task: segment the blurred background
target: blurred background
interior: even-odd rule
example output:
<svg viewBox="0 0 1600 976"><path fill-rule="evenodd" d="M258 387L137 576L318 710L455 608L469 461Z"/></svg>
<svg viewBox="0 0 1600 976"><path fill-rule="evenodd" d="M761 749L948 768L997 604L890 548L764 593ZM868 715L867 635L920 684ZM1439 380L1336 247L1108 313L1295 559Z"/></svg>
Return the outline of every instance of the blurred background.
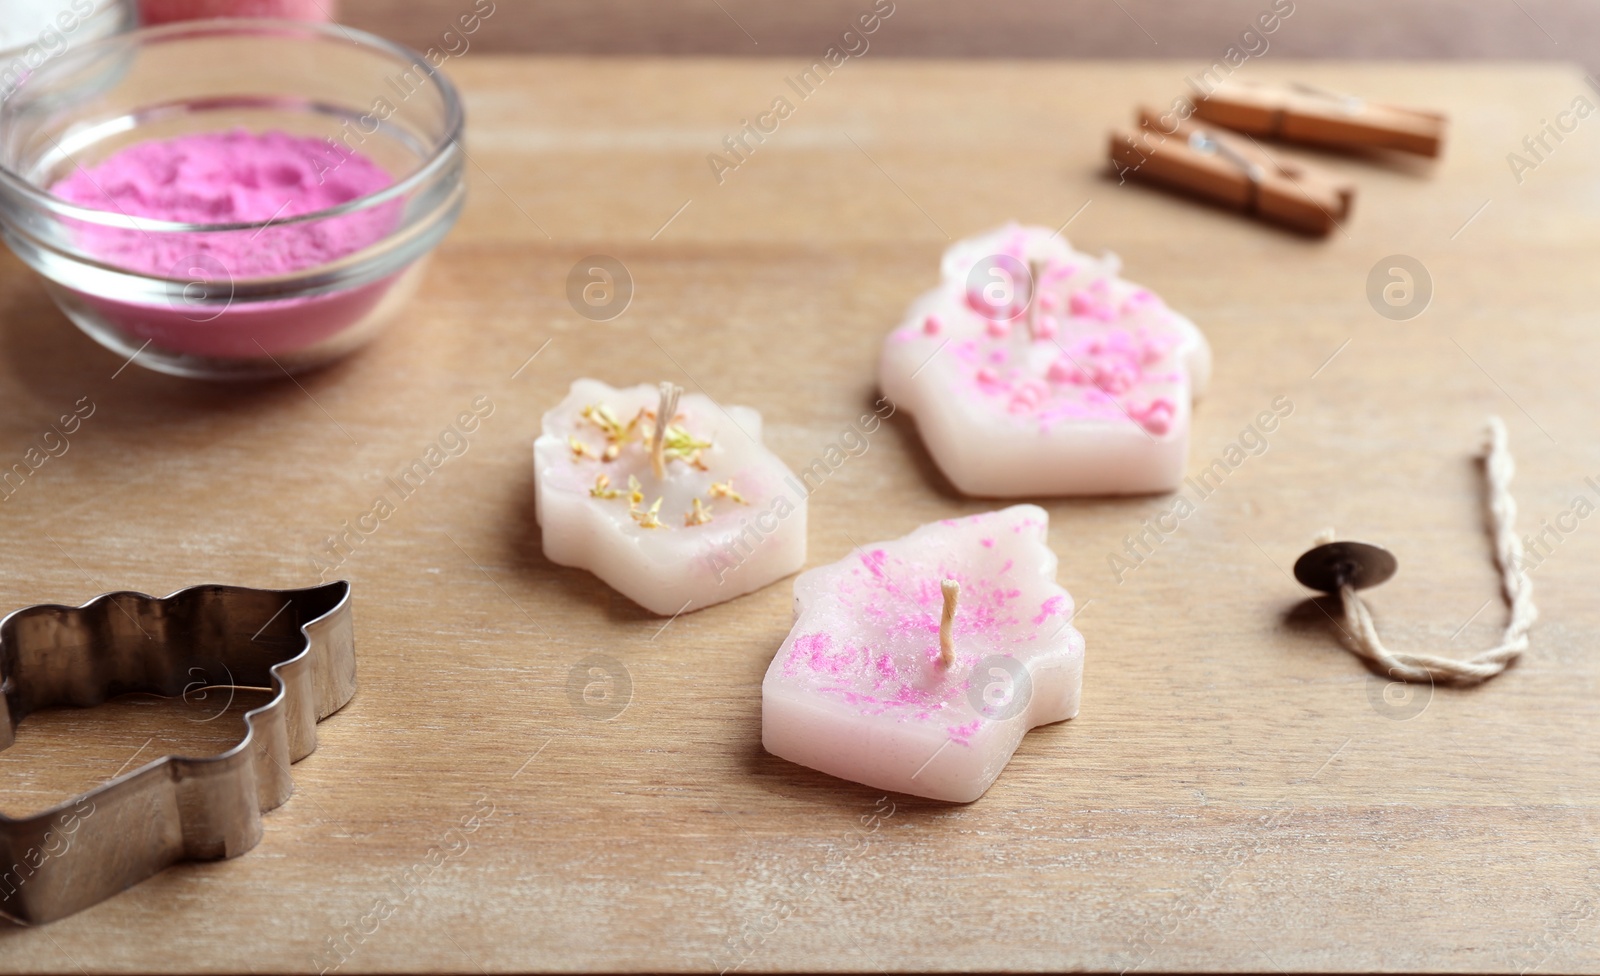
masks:
<svg viewBox="0 0 1600 976"><path fill-rule="evenodd" d="M875 54L906 57L1141 58L1213 58L1236 41L1270 0L1000 0L896 0L894 28L871 38ZM826 46L860 10L859 0L497 0L493 23L470 39L473 49L484 52L592 55L641 55L810 56ZM1287 57L1445 59L1550 59L1577 62L1592 72L1600 67L1600 3L1512 0L1294 0L1292 19L1267 39L1274 53ZM434 44L463 6L458 0L344 0L339 15L346 22L420 48Z"/></svg>

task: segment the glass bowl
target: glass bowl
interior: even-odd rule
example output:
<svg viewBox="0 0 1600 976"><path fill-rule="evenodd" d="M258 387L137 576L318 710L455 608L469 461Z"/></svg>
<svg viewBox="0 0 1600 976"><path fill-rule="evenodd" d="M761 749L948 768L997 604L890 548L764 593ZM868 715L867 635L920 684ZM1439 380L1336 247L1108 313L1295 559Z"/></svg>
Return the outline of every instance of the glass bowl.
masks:
<svg viewBox="0 0 1600 976"><path fill-rule="evenodd" d="M146 367L177 375L210 379L259 378L323 366L371 339L407 305L429 253L455 223L464 199L463 110L454 87L418 53L344 26L273 20L207 20L144 28L72 48L28 74L0 107L0 234L19 257L43 276L54 301L79 328L110 349ZM180 223L75 205L48 192L57 182L134 144L182 136L243 131L326 140L330 166L316 168L319 184L353 151L373 161L395 181L383 189L313 212L249 223ZM354 251L333 250L300 267L297 241L337 239L342 233Z"/></svg>

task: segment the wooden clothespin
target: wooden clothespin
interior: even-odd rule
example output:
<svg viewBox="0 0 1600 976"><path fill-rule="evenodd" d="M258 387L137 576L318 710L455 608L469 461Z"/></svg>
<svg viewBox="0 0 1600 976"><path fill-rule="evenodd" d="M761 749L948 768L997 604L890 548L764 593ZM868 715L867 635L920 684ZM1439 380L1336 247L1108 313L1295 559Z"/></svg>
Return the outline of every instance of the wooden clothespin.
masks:
<svg viewBox="0 0 1600 976"><path fill-rule="evenodd" d="M1301 83L1273 84L1230 80L1194 104L1197 116L1210 122L1245 133L1331 147L1391 149L1430 157L1439 156L1448 118L1440 113L1368 102L1360 98Z"/></svg>
<svg viewBox="0 0 1600 976"><path fill-rule="evenodd" d="M1326 235L1348 214L1354 193L1354 184L1302 162L1274 160L1252 142L1207 126L1160 116L1150 109L1140 108L1138 134L1112 131L1109 154L1114 170L1122 180L1131 177L1152 181L1311 234Z"/></svg>

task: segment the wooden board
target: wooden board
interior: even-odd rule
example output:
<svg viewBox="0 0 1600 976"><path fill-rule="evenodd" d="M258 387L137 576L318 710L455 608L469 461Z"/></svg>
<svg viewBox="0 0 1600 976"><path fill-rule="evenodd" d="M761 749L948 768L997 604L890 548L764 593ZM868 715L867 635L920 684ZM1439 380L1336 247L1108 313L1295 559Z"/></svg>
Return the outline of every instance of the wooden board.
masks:
<svg viewBox="0 0 1600 976"><path fill-rule="evenodd" d="M470 102L471 202L404 323L356 358L298 382L225 390L128 368L72 330L14 258L0 260L0 460L18 459L82 396L96 406L69 446L0 506L3 605L81 601L112 587L163 593L202 580L288 587L315 582L314 557L479 396L494 406L465 453L446 462L336 569L354 581L361 690L294 772L298 795L269 817L260 847L228 863L184 866L47 929L0 931L0 969L9 972L317 972L344 957L341 972L825 970L1566 971L1600 967L1596 677L1600 675L1600 519L1579 520L1534 572L1542 618L1526 661L1477 691L1417 690L1399 702L1343 648L1285 570L1326 525L1394 548L1402 571L1369 599L1392 645L1468 654L1495 641L1504 617L1484 531L1475 454L1485 416L1500 413L1510 427L1525 532L1597 495L1595 271L1600 254L1600 119L1585 120L1518 182L1505 157L1589 90L1577 69L1508 65L1394 66L1270 63L1260 72L1449 111L1454 123L1441 164L1326 158L1361 185L1353 216L1328 241L1313 242L1105 175L1104 135L1142 100L1165 103L1183 87L1184 65L848 62L719 186L705 159L745 119L768 109L798 65L772 62L470 60L451 65ZM666 379L764 412L770 445L796 469L825 453L874 397L876 349L950 241L1016 217L1059 227L1081 248L1120 252L1130 275L1200 322L1216 350L1215 388L1198 408L1191 469L1206 469L1279 396L1294 412L1120 583L1107 560L1175 499L1050 500L1051 538L1089 646L1081 716L1030 735L991 793L968 807L889 797L769 758L759 747L760 678L791 620L789 583L668 622L640 611L584 574L547 563L532 516L530 445L542 413L582 374L616 383ZM0 805L13 814L46 806L160 750L221 748L237 718L144 703L33 719L0 761ZM984 503L954 496L902 416L885 425L810 498L810 565ZM568 270L592 253L624 261L637 287L631 308L608 324L579 317L565 296ZM1432 305L1410 322L1380 317L1367 299L1368 271L1393 253L1416 257L1432 278ZM602 722L568 693L599 653L627 709ZM493 806L480 830L451 829Z"/></svg>

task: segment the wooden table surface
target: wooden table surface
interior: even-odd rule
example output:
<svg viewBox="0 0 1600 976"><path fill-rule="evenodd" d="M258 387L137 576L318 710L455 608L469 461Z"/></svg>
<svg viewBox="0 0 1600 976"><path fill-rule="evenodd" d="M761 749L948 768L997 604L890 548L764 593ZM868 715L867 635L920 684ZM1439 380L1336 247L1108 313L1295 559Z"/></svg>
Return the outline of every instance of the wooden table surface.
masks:
<svg viewBox="0 0 1600 976"><path fill-rule="evenodd" d="M404 322L356 358L300 381L226 390L129 368L72 329L14 257L0 259L0 462L16 462L83 397L94 414L1 508L3 606L82 601L110 588L162 593L205 580L291 588L316 582L326 539L371 510L377 494L480 396L494 407L461 456L449 458L329 575L353 580L361 689L330 721L256 850L228 862L181 866L56 925L0 931L0 972L743 970L1591 971L1600 964L1598 521L1563 516L1579 497L1600 504L1595 280L1600 253L1600 120L1583 120L1517 181L1506 156L1580 97L1600 103L1576 69L1519 65L1356 66L1265 61L1248 69L1449 111L1448 154L1435 166L1327 157L1361 186L1353 216L1326 241L1310 241L1105 175L1104 134L1144 100L1169 103L1191 65L851 61L805 101L790 92L787 61L501 60L474 55L449 65L470 103L471 201ZM1213 390L1197 409L1190 469L1208 467L1277 396L1294 410L1148 557L1119 583L1107 560L1173 497L1046 501L1062 582L1078 599L1088 652L1080 717L1030 734L989 795L966 807L890 797L767 757L760 748L760 679L791 621L789 582L667 623L542 555L532 512L531 438L573 377L675 382L764 412L769 445L795 469L826 453L874 396L876 349L950 241L1013 217L1058 227L1080 248L1121 253L1129 273L1202 325L1217 355ZM1391 645L1467 655L1496 641L1503 621L1473 456L1491 412L1511 429L1523 529L1570 527L1534 573L1542 617L1526 660L1482 689L1393 693L1346 651L1285 569L1324 526L1391 546L1403 568L1369 600ZM147 699L31 718L0 762L0 809L38 810L162 752L222 749L239 735L243 696L221 717ZM941 517L993 507L953 495L903 416L885 425L810 498L809 566ZM610 323L580 317L566 296L568 270L592 253L620 259L636 284L631 307ZM1432 279L1431 306L1408 322L1381 317L1366 297L1369 270L1393 253L1415 257ZM786 94L799 103L781 130L718 185L705 159L729 133ZM599 679L620 713L568 689Z"/></svg>

